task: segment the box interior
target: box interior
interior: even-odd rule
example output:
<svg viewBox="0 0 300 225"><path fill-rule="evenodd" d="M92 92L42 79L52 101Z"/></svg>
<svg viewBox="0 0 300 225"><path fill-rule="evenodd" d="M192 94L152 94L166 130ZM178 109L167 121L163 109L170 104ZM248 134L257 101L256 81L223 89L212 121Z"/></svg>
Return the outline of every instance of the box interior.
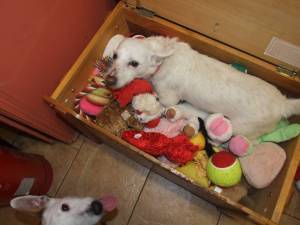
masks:
<svg viewBox="0 0 300 225"><path fill-rule="evenodd" d="M105 24L95 36L66 76L63 87L59 87L51 97L69 109L73 111L73 101L77 93L86 86L88 78L90 77L95 62L101 55L107 43L112 36L116 34L122 34L126 36L133 34L141 34L146 36L155 35L162 35L178 37L180 40L188 42L193 48L202 53L218 59L226 63L242 63L247 67L249 73L271 82L291 96L299 96L300 89L299 84L295 84L292 78L278 75L274 66L225 45L189 30L175 25L165 20L158 18L148 18L140 16L131 9L124 7L120 11L117 16L109 17L109 21ZM240 201L241 204L276 222L280 216L275 216L276 209L283 185L287 185L286 191L290 191L291 183L287 183L287 176L292 177L289 174L291 170L291 161L294 157L296 146L299 140L295 139L281 145L286 150L287 156L287 160L284 167L274 182L267 188L260 190L251 190L248 196ZM294 117L293 121L300 122L300 118ZM285 202L281 203L284 207Z"/></svg>

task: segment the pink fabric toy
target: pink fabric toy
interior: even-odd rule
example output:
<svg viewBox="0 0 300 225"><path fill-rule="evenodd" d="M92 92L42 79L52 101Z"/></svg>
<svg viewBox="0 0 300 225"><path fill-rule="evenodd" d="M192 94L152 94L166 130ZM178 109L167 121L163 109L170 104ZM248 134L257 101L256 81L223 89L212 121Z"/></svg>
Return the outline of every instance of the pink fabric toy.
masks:
<svg viewBox="0 0 300 225"><path fill-rule="evenodd" d="M251 142L245 137L241 135L237 135L237 136L232 137L229 142L229 150L234 154L237 156L242 157L251 154L253 151L253 146Z"/></svg>
<svg viewBox="0 0 300 225"><path fill-rule="evenodd" d="M161 118L161 119L157 126L153 128L144 128L144 131L147 132L151 132L160 133L165 135L169 138L172 138L182 133L182 131L184 127L187 123L187 120L183 119L180 119L176 121L172 122L167 119L163 118Z"/></svg>
<svg viewBox="0 0 300 225"><path fill-rule="evenodd" d="M270 142L266 142L256 145L253 150L253 153L247 156L239 158L244 175L248 183L252 186L259 189L267 187L276 177L280 171L283 166L286 159L286 154L284 150L278 145Z"/></svg>
<svg viewBox="0 0 300 225"><path fill-rule="evenodd" d="M212 139L213 142L216 142L216 144L220 144L225 142L229 140L231 137L233 133L232 126L231 122L221 114L217 113L216 113L209 116L205 119L205 125L207 132L208 136Z"/></svg>
<svg viewBox="0 0 300 225"><path fill-rule="evenodd" d="M80 101L80 109L87 114L91 116L97 116L102 112L103 108L103 106L95 105L89 102L86 98L87 97L82 97Z"/></svg>

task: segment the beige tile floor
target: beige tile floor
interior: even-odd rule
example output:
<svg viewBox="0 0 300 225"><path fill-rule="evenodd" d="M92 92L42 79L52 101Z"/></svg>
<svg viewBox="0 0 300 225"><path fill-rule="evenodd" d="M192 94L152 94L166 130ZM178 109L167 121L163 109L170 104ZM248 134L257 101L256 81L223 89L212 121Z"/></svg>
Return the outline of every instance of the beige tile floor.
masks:
<svg viewBox="0 0 300 225"><path fill-rule="evenodd" d="M119 203L117 212L109 218L108 225L201 225L237 225L236 221L222 214L211 204L197 197L180 187L163 178L124 156L114 151L106 145L95 143L80 135L76 142L71 145L67 145L57 142L51 145L42 142L22 135L14 135L10 133L9 135L4 135L4 138L26 152L41 154L52 164L54 172L54 180L48 195L60 197L69 195L84 196L97 196L106 193L114 193L118 199ZM8 207L2 207L0 210L0 225L39 225L39 220L35 217L18 213ZM281 222L281 225L300 225L300 194L296 192L287 208ZM241 224L251 224L245 221Z"/></svg>

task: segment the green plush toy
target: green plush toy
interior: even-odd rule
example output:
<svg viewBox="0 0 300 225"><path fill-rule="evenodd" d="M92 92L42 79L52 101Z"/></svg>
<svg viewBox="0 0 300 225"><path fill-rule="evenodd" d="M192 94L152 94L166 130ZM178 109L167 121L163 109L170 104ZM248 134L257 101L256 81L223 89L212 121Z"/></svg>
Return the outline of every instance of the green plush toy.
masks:
<svg viewBox="0 0 300 225"><path fill-rule="evenodd" d="M277 125L274 131L273 131L258 138L258 143L267 142L273 142L278 143L286 141L298 136L300 133L300 124L291 124L286 120L281 120Z"/></svg>
<svg viewBox="0 0 300 225"><path fill-rule="evenodd" d="M246 67L243 65L239 63L232 63L231 66L241 72L246 73L248 72Z"/></svg>

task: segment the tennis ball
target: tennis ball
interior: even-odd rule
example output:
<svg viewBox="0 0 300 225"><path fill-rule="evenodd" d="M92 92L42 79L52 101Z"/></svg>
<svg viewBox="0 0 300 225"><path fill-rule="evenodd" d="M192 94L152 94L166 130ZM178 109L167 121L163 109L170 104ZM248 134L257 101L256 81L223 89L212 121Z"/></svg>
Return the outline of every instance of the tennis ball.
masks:
<svg viewBox="0 0 300 225"><path fill-rule="evenodd" d="M239 162L237 158L231 153L226 151L220 151L222 152L215 153L209 160L207 167L207 175L210 180L215 184L222 187L230 187L235 185L239 183L241 179L242 173L241 167Z"/></svg>

